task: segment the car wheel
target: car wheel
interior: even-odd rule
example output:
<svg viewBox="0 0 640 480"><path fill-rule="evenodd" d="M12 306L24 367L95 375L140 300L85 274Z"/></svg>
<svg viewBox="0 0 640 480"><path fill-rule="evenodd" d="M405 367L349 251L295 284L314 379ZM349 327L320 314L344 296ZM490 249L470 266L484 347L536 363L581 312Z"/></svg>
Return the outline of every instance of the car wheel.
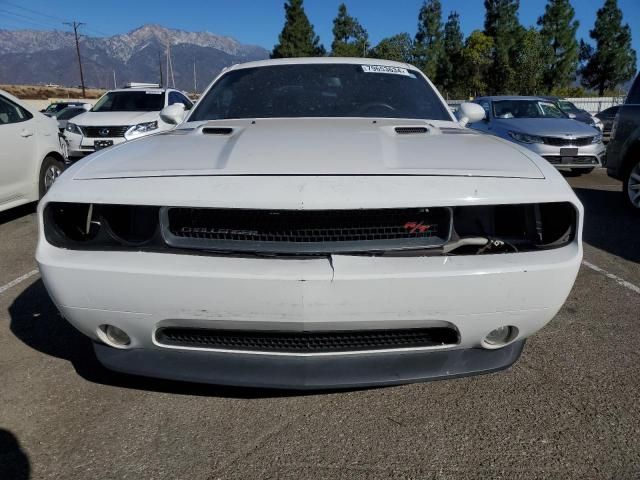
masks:
<svg viewBox="0 0 640 480"><path fill-rule="evenodd" d="M42 198L64 170L64 163L50 156L47 156L44 160L41 167L39 182L39 190L40 198Z"/></svg>
<svg viewBox="0 0 640 480"><path fill-rule="evenodd" d="M636 210L640 210L640 161L635 161L628 170L628 171L624 178L623 189L625 198L628 205Z"/></svg>

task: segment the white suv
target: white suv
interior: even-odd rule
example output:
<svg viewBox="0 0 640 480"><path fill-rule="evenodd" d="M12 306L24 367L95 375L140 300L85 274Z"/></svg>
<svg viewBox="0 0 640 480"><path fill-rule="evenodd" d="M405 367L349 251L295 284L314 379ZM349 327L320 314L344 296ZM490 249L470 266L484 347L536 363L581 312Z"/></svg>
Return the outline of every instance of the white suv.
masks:
<svg viewBox="0 0 640 480"><path fill-rule="evenodd" d="M128 88L109 91L99 99L91 110L74 118L73 122L67 124L64 135L67 140L70 157L81 157L100 149L150 134L172 129L174 125L164 122L160 117L159 113L164 107L178 103L183 104L187 111L194 105L186 95L179 91L171 89L142 87L144 88Z"/></svg>

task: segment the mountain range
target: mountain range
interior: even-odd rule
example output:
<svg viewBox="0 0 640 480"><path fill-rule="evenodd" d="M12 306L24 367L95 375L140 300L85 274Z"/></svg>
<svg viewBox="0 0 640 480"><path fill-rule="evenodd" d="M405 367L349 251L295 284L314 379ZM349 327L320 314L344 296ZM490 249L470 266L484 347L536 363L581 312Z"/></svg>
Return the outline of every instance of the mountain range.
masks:
<svg viewBox="0 0 640 480"><path fill-rule="evenodd" d="M118 87L127 82L147 82L158 83L160 79L160 65L162 65L162 75L166 78L166 45L170 43L171 61L176 88L189 91L194 91L194 66L195 62L197 90L202 91L206 86L224 67L237 63L268 58L269 52L262 47L242 44L233 38L206 32L190 32L149 24L127 33L106 37L81 36L80 47L86 87L114 88L114 71ZM75 86L80 84L74 36L72 32L60 31L16 30L0 30L0 83L13 84L31 84L52 83L68 86ZM174 86L170 78L169 85Z"/></svg>

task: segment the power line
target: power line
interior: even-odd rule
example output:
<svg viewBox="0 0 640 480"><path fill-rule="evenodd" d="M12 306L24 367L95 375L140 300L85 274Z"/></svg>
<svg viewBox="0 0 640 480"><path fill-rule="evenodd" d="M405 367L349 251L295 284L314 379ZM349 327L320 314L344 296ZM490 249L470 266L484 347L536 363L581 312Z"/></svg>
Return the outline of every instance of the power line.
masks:
<svg viewBox="0 0 640 480"><path fill-rule="evenodd" d="M86 98L85 91L85 86L81 58L79 46L78 29L81 26L86 24L74 21L72 22L63 22L64 24L72 27L74 31L77 55L79 66L81 83L83 98Z"/></svg>
<svg viewBox="0 0 640 480"><path fill-rule="evenodd" d="M57 21L65 21L62 18L46 14L43 13L29 8L8 2L6 0L2 3L5 5L20 9L21 10L35 14L39 16L51 19Z"/></svg>
<svg viewBox="0 0 640 480"><path fill-rule="evenodd" d="M13 17L11 20L34 25L41 27L54 28L56 27L53 24L43 21L17 13L9 11L4 9L0 9L3 15L9 15Z"/></svg>

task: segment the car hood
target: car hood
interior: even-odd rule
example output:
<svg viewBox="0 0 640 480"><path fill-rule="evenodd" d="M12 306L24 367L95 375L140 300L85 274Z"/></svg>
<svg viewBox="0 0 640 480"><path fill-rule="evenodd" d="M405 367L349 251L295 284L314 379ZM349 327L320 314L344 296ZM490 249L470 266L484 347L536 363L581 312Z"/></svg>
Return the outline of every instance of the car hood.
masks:
<svg viewBox="0 0 640 480"><path fill-rule="evenodd" d="M514 131L534 135L556 137L564 137L568 136L573 137L592 136L599 133L596 129L586 124L573 119L557 118L513 118L509 119L494 119L494 126L509 131Z"/></svg>
<svg viewBox="0 0 640 480"><path fill-rule="evenodd" d="M431 122L406 120L338 119L299 119L265 119L188 123L175 130L118 145L88 157L82 167L75 172L75 179L121 178L210 175L423 175L545 178L528 152L500 139L461 128L455 122Z"/></svg>
<svg viewBox="0 0 640 480"><path fill-rule="evenodd" d="M72 123L82 126L127 126L150 121L158 120L159 116L159 112L86 112L77 116L72 119Z"/></svg>

